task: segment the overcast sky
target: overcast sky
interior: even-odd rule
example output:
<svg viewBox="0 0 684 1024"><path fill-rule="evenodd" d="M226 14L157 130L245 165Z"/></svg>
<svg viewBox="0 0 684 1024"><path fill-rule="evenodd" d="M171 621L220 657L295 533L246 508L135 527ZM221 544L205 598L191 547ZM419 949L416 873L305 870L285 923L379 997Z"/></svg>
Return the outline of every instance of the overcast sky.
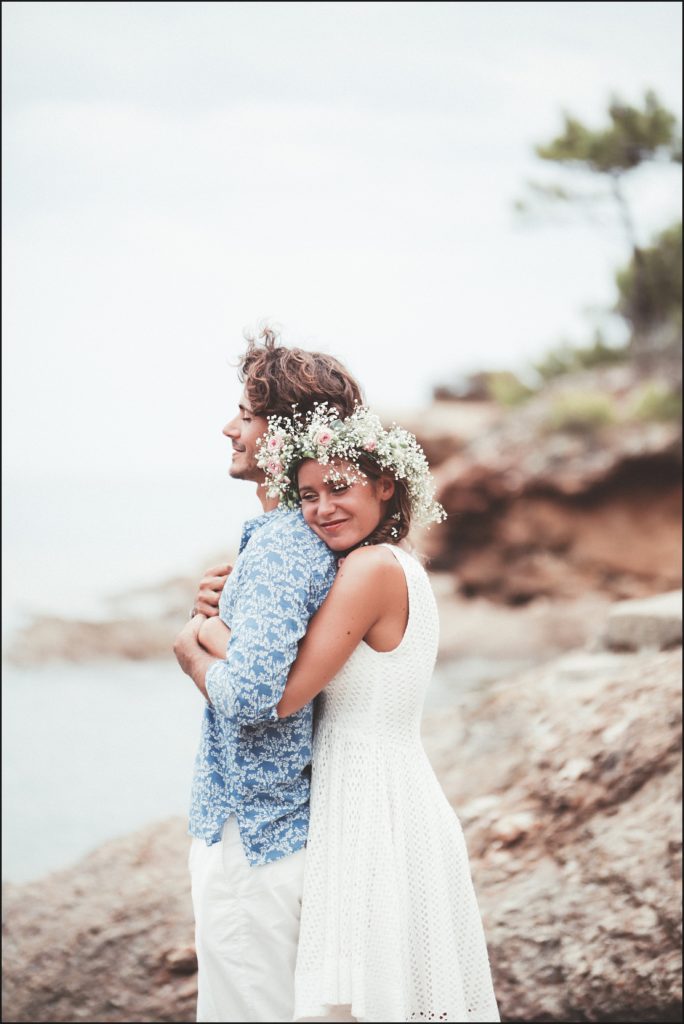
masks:
<svg viewBox="0 0 684 1024"><path fill-rule="evenodd" d="M284 340L335 353L358 374L373 405L392 409L423 404L434 384L482 366L520 366L562 337L585 340L593 328L589 311L614 301L613 268L626 257L623 237L607 213L602 226L575 221L522 228L511 211L526 179L552 177L531 149L561 129L563 108L599 126L612 91L638 103L649 86L681 117L681 5L677 3L49 3L3 2L4 374L5 466L7 472L203 473L227 462L220 430L239 394L231 364L242 348L242 328L267 315L284 325ZM642 239L681 214L677 173L659 167L638 176L629 189Z"/></svg>

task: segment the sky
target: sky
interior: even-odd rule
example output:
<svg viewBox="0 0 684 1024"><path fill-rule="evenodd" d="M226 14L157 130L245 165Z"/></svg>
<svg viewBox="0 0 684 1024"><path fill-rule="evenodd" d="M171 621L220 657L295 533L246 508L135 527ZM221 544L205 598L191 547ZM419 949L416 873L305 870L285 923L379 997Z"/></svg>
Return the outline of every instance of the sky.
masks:
<svg viewBox="0 0 684 1024"><path fill-rule="evenodd" d="M3 429L5 474L189 477L225 473L229 455L220 431L240 395L233 365L243 346L243 329L266 317L282 325L284 342L334 353L362 380L370 404L393 413L428 403L432 387L479 368L523 367L562 337L584 342L615 297L614 272L627 254L620 228L607 207L595 224L572 215L523 226L512 210L528 179L559 179L532 149L561 130L563 109L598 127L613 92L637 104L649 87L681 118L681 7L679 3L55 3L3 2ZM628 189L642 241L681 214L678 172L661 166L638 172ZM605 322L619 341L619 324Z"/></svg>

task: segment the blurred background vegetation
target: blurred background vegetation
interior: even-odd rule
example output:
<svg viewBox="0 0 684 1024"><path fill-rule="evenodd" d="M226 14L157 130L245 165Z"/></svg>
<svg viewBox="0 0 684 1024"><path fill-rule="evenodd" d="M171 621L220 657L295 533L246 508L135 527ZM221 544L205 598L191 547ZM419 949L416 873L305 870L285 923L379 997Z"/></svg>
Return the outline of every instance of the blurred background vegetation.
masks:
<svg viewBox="0 0 684 1024"><path fill-rule="evenodd" d="M575 394L565 393L551 410L549 424L553 429L585 427L589 429L625 418L639 420L672 420L681 417L682 277L682 221L664 226L647 245L639 244L637 228L638 212L631 207L625 188L626 179L648 163L660 166L682 163L681 129L674 114L661 104L653 90L648 90L641 106L632 106L615 97L609 103L605 124L593 129L565 112L563 130L553 139L536 147L536 155L544 161L575 173L583 188L572 189L562 184L527 182L525 195L514 202L516 213L528 224L548 216L560 204L580 215L608 207L623 229L626 262L615 268L616 297L613 307L602 312L618 318L627 326L627 341L620 345L608 341L599 325L584 345L561 340L521 376L507 369L481 373L435 388L436 399L491 399L505 407L520 406L551 382L574 374L629 363L637 369L642 380L640 393L620 411L609 394L593 390L586 379Z"/></svg>

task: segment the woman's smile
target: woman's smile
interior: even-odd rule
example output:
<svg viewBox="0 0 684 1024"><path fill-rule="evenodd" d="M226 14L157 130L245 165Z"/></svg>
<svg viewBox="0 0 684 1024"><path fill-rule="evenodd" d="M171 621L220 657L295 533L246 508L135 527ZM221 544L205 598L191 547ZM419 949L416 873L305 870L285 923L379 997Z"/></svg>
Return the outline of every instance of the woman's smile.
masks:
<svg viewBox="0 0 684 1024"><path fill-rule="evenodd" d="M306 460L298 467L298 485L303 515L310 528L334 551L347 551L359 544L375 530L382 518L385 503L378 493L375 482L365 476L352 464L340 460L333 465L319 463L314 460Z"/></svg>
<svg viewBox="0 0 684 1024"><path fill-rule="evenodd" d="M333 531L337 529L349 520L347 519L339 519L330 522L322 523L322 522L318 524L321 528L327 531Z"/></svg>

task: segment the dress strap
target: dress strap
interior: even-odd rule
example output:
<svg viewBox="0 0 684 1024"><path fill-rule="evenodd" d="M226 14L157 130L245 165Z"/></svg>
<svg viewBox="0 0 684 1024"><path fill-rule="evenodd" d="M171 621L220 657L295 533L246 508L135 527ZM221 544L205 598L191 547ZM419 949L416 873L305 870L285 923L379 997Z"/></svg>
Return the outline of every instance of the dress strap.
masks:
<svg viewBox="0 0 684 1024"><path fill-rule="evenodd" d="M406 573L406 569L407 561L416 561L411 554L397 545L389 542L383 542L381 546L384 546L390 549L401 565Z"/></svg>

